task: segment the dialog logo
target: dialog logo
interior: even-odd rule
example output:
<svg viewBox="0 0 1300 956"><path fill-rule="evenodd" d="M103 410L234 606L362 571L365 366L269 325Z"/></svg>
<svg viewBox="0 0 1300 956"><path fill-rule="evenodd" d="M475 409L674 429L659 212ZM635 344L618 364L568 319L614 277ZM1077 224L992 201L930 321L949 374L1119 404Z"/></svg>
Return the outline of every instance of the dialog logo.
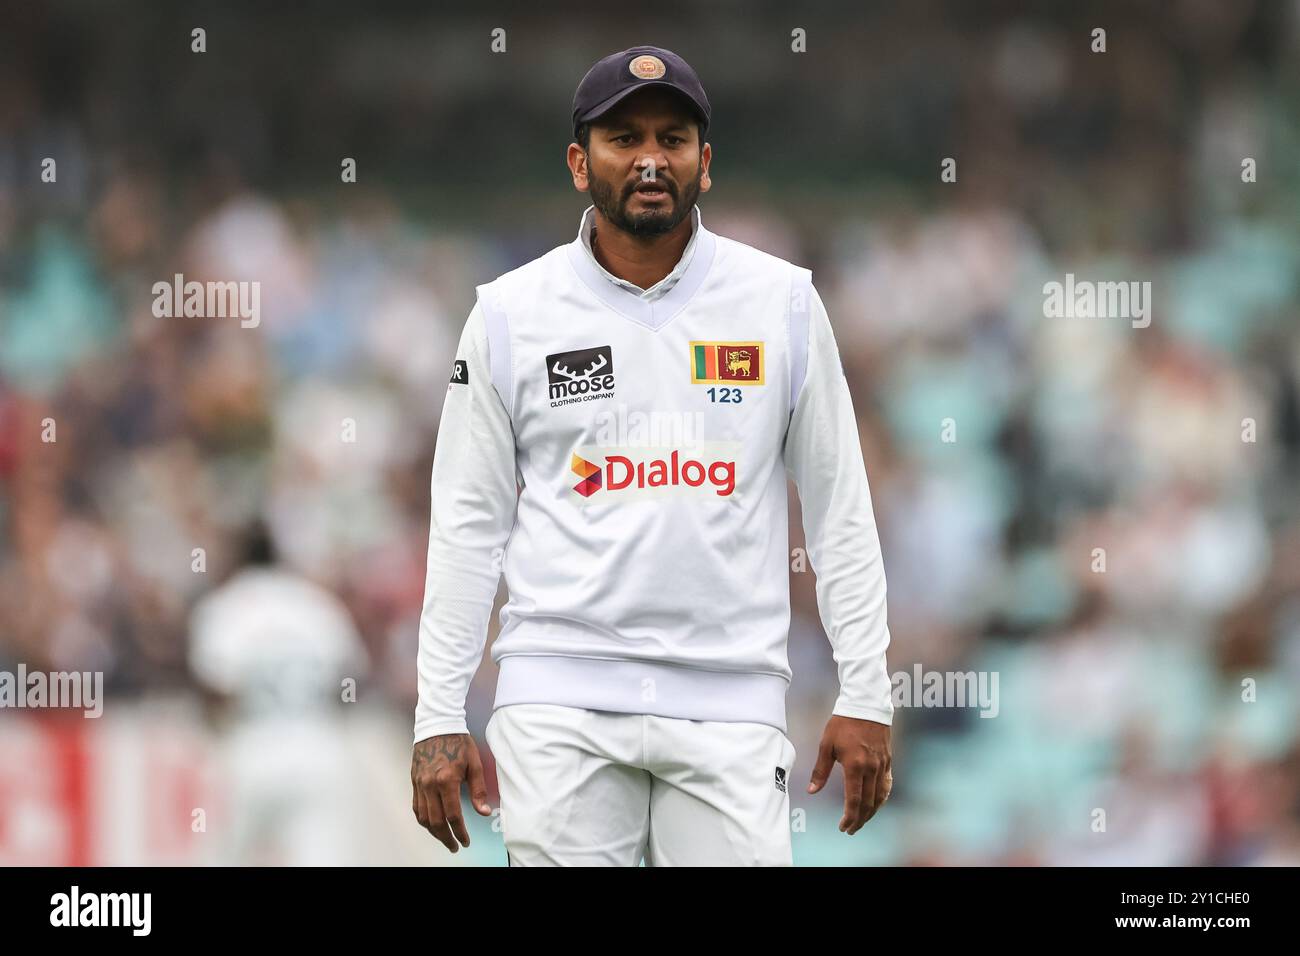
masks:
<svg viewBox="0 0 1300 956"><path fill-rule="evenodd" d="M546 362L551 408L573 403L611 397L614 391L615 380L611 345L602 346L559 353L547 356Z"/></svg>
<svg viewBox="0 0 1300 956"><path fill-rule="evenodd" d="M581 479L572 489L584 497L589 497L602 487L602 470L594 464L574 454L571 463L571 470Z"/></svg>
<svg viewBox="0 0 1300 956"><path fill-rule="evenodd" d="M570 472L581 480L571 486L573 492L585 500L600 493L601 498L622 500L674 496L731 497L736 491L736 467L740 442L712 442L681 448L586 446L575 449L571 456Z"/></svg>

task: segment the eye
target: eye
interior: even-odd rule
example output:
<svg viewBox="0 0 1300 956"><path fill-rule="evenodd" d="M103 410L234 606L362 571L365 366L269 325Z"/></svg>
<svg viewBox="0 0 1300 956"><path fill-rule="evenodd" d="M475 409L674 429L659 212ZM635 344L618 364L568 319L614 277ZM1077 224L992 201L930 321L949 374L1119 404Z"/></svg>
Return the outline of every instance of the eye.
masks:
<svg viewBox="0 0 1300 956"><path fill-rule="evenodd" d="M625 133L614 138L615 142L625 141L623 140L629 141L633 138L631 134L627 134Z"/></svg>
<svg viewBox="0 0 1300 956"><path fill-rule="evenodd" d="M671 135L666 138L671 144L676 145L680 145L686 141L681 137L673 135Z"/></svg>

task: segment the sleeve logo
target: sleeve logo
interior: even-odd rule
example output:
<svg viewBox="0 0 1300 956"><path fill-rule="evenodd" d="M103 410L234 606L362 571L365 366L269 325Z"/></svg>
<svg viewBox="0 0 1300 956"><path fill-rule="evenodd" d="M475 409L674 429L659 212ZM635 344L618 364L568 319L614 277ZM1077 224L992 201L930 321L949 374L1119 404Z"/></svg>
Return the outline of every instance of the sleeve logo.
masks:
<svg viewBox="0 0 1300 956"><path fill-rule="evenodd" d="M466 361L457 359L454 363L449 384L468 384L468 369Z"/></svg>

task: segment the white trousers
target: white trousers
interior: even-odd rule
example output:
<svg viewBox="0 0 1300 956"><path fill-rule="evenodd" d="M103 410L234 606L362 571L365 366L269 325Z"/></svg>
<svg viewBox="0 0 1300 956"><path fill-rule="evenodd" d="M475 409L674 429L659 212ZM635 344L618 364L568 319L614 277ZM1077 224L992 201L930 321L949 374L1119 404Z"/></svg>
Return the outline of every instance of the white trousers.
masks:
<svg viewBox="0 0 1300 956"><path fill-rule="evenodd" d="M778 728L759 723L702 721L600 711L548 704L511 704L494 710L485 733L495 759L501 800L501 825L511 866L636 866L644 859L647 866L791 866L792 862L788 788L793 784L794 746Z"/></svg>

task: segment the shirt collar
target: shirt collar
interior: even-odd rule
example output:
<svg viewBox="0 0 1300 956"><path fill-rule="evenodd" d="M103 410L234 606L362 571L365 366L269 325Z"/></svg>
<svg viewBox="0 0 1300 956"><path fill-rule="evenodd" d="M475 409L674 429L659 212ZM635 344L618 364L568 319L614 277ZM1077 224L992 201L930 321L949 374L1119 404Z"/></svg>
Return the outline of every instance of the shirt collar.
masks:
<svg viewBox="0 0 1300 956"><path fill-rule="evenodd" d="M667 293L687 270L691 262L696 248L702 222L700 209L697 203L692 207L691 218L691 236L678 262L669 274L648 289L643 289L631 282L615 276L603 267L596 258L592 249L591 236L595 229L595 208L592 204L584 212L581 219L578 235L587 257L609 281L643 297L657 298Z"/></svg>

